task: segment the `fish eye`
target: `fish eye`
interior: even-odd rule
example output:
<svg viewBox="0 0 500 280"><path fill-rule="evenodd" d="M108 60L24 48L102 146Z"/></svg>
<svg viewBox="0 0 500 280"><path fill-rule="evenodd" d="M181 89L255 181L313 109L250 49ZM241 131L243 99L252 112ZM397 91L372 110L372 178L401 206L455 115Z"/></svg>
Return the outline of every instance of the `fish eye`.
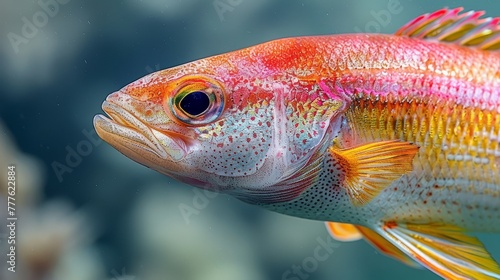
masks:
<svg viewBox="0 0 500 280"><path fill-rule="evenodd" d="M180 109L181 109L187 114L193 116L197 116L203 113L209 108L210 104L210 100L206 93L199 91L195 91L190 93L189 93L183 97L179 104Z"/></svg>
<svg viewBox="0 0 500 280"><path fill-rule="evenodd" d="M179 86L173 91L165 105L168 113L177 120L185 124L192 125L203 125L214 121L220 116L224 108L224 92L217 82L206 79L196 78L195 79L186 77L181 81L179 82Z"/></svg>

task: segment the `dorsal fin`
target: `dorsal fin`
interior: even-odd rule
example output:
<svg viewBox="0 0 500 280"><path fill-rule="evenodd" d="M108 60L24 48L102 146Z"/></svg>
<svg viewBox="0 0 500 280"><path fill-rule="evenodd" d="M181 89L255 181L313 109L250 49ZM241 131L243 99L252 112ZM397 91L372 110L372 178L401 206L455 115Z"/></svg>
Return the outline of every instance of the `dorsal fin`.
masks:
<svg viewBox="0 0 500 280"><path fill-rule="evenodd" d="M500 17L492 18L479 18L486 13L483 11L471 11L459 14L464 9L460 7L452 9L445 8L437 11L419 16L396 31L395 35L445 42L450 42L465 46L469 46L485 50L500 50Z"/></svg>

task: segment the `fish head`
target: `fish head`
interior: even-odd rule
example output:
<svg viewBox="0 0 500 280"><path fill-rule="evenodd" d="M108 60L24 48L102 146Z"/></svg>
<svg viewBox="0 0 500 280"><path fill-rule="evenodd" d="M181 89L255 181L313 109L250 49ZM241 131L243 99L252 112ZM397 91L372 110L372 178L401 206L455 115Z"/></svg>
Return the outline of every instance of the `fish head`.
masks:
<svg viewBox="0 0 500 280"><path fill-rule="evenodd" d="M94 125L99 136L122 153L135 161L185 183L214 191L226 191L241 197L247 197L251 193L267 190L297 175L301 168L311 161L314 154L318 154L322 143L332 139L330 121L343 103L339 100L321 101L317 93L312 101L307 97L320 87L310 82L299 83L284 72L271 67L260 58L252 58L251 50L207 58L150 74L109 95L101 106L108 117L98 114L94 119Z"/></svg>

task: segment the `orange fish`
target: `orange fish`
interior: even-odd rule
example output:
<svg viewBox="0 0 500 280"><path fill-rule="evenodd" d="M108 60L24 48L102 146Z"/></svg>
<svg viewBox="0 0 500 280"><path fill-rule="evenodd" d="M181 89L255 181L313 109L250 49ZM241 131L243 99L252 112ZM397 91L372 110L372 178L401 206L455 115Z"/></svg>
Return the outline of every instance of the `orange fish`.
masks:
<svg viewBox="0 0 500 280"><path fill-rule="evenodd" d="M401 28L395 35L359 34L287 38L200 60L150 74L109 95L102 106L109 118L98 114L93 120L99 136L131 159L181 181L201 188L230 194L246 202L282 213L304 218L325 221L332 235L339 240L356 240L362 237L386 254L413 266L423 266L448 279L500 279L500 268L483 246L470 232L500 232L500 18L481 18L484 12L461 12L462 8L441 10L420 16Z"/></svg>

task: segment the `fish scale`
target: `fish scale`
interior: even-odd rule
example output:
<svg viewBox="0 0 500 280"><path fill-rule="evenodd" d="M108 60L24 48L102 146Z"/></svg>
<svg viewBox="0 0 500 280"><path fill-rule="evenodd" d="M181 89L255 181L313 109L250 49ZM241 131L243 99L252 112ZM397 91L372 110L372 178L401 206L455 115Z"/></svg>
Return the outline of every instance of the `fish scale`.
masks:
<svg viewBox="0 0 500 280"><path fill-rule="evenodd" d="M381 96L374 102L365 96L355 99L347 113L348 123L359 141L369 141L398 138L405 141L413 142L426 149L421 149L419 156L424 159L429 156L442 159L432 163L448 163L451 173L446 175L453 178L458 177L457 170L468 170L461 167L468 162L473 162L472 169L477 170L490 169L498 169L497 163L500 152L499 138L500 122L500 117L498 113L485 111L478 108L467 108L448 102L438 102L432 105L426 102L410 104L406 102L388 103ZM479 175L480 179L500 184L499 173L489 177ZM491 121L489 123L482 121L476 117L480 115ZM426 162L422 166L433 167ZM470 176L474 176L475 172L471 172Z"/></svg>
<svg viewBox="0 0 500 280"><path fill-rule="evenodd" d="M489 211L479 211L474 207L470 209L461 210L462 214L477 218L473 211L484 216L491 214L498 214L498 198L500 194L500 173L491 171L500 169L494 160L486 162L473 160L488 157L493 158L500 151L499 141L489 141L497 138L500 125L500 119L496 112L492 112L490 118L497 121L492 134L480 135L474 135L474 131L482 131L485 123L475 121L474 113L466 113L471 110L476 112L480 109L458 107L447 110L448 105L445 101L431 107L428 103L423 102L416 106L411 106L397 102L390 104L381 98L374 102L369 98L362 96L354 100L347 114L347 122L352 130L356 132L358 137L366 141L398 138L402 140L416 143L421 148L414 161L415 171L407 175L409 182L402 183L398 182L388 187L374 203L379 200L385 206L390 207L388 197L398 195L393 193L394 187L398 186L398 191L413 194L430 194L432 195L400 196L407 203L418 203L420 207L427 203L434 202L441 204L454 205L455 213L461 208L461 204L473 205L480 204L484 207L489 205ZM500 231L500 225L486 222L477 230ZM465 192L460 198L454 199L458 190ZM469 198L473 195L478 196L478 202L474 202ZM486 143L490 144L489 153L485 154L487 149L483 147ZM443 111L450 112L462 112L459 114L443 114ZM440 216L435 213L427 213L428 217ZM379 103L383 103L386 110L380 110ZM449 155L460 156L455 160L451 160ZM454 129L445 129L444 123L448 124ZM398 200L393 203L400 206L402 201ZM484 150L483 154L476 153L479 149ZM465 129L465 123L473 124ZM406 116L416 115L413 119ZM409 210L402 208L402 213ZM419 107L427 110L418 110ZM487 195L480 196L481 192ZM414 176L416 180L409 179ZM466 154L472 154L469 158ZM469 222L475 222L471 218ZM439 133L429 133L434 131Z"/></svg>

